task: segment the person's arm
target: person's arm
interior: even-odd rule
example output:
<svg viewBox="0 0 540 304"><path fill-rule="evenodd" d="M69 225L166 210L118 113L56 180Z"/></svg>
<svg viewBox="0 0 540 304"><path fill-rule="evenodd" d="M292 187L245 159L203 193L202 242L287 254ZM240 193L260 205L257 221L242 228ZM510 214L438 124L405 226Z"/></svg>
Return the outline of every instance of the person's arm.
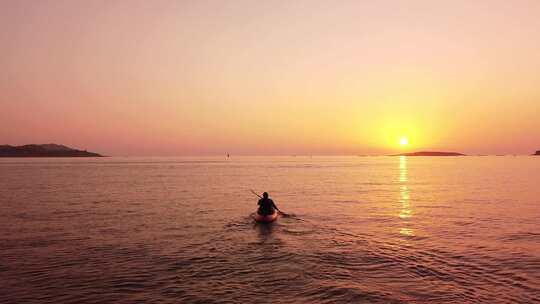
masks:
<svg viewBox="0 0 540 304"><path fill-rule="evenodd" d="M281 212L274 202L273 203L273 199L272 202L273 208L274 208L280 212Z"/></svg>

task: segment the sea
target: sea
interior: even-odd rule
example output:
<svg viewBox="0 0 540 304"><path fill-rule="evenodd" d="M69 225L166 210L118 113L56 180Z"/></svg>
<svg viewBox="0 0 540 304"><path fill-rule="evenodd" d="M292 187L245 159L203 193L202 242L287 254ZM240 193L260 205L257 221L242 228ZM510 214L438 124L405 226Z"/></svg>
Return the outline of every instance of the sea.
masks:
<svg viewBox="0 0 540 304"><path fill-rule="evenodd" d="M494 303L540 303L540 156L397 157L319 156L232 157L172 157L40 158L0 158L0 303ZM273 224L257 224L253 218L258 199L251 191L261 194L265 190L284 213Z"/></svg>

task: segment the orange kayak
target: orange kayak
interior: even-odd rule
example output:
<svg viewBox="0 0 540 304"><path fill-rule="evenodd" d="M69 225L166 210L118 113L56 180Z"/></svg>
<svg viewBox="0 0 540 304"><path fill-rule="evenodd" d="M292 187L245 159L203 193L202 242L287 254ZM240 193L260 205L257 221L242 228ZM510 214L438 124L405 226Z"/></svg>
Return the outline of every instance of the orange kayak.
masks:
<svg viewBox="0 0 540 304"><path fill-rule="evenodd" d="M273 214L267 215L263 215L256 213L255 216L255 221L263 223L268 223L272 222L276 220L278 216L278 212L274 212Z"/></svg>

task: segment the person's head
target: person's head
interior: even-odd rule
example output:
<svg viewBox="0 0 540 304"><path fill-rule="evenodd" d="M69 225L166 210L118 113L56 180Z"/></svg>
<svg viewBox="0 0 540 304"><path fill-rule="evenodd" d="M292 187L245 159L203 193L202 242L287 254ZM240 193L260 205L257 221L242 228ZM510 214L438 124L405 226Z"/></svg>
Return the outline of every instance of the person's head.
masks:
<svg viewBox="0 0 540 304"><path fill-rule="evenodd" d="M266 200L268 198L268 194L269 193L265 192L264 191L263 196Z"/></svg>

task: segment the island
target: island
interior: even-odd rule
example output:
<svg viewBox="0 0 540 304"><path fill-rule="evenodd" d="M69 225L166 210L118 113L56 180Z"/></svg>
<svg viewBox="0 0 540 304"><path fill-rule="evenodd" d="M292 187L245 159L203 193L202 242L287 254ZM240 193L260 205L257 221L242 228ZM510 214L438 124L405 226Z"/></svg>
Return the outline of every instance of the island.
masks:
<svg viewBox="0 0 540 304"><path fill-rule="evenodd" d="M18 146L4 145L0 145L0 157L104 157L102 155L84 150L79 150L56 144L31 144L27 145Z"/></svg>
<svg viewBox="0 0 540 304"><path fill-rule="evenodd" d="M539 150L535 152L536 153L532 155L539 156L540 156L540 150Z"/></svg>
<svg viewBox="0 0 540 304"><path fill-rule="evenodd" d="M406 153L390 155L393 156L466 156L465 154L454 152L447 152L429 151L419 151L421 152Z"/></svg>

